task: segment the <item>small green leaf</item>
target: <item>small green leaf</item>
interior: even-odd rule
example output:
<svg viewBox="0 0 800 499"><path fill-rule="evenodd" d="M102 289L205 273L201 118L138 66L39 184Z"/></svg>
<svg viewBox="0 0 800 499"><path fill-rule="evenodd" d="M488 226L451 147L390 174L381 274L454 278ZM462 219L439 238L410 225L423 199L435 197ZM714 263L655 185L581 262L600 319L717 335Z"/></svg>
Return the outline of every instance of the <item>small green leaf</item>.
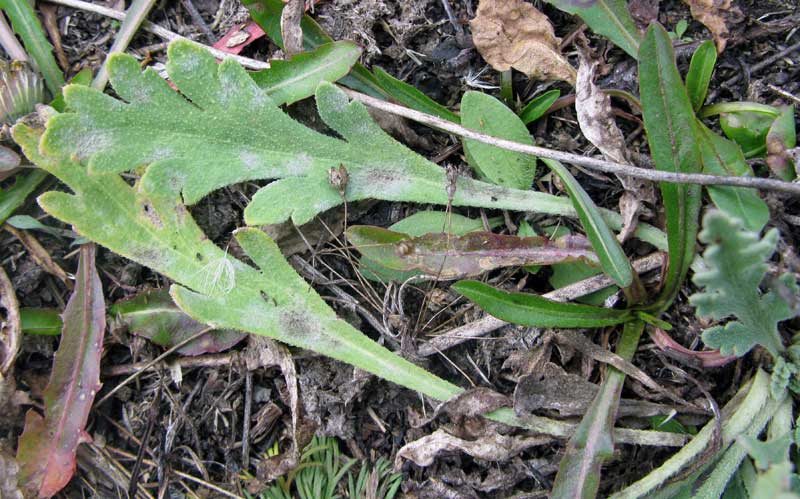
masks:
<svg viewBox="0 0 800 499"><path fill-rule="evenodd" d="M705 40L695 51L691 60L689 70L686 76L686 85L688 94L694 110L698 111L704 104L708 88L716 62L717 56L716 46L712 40Z"/></svg>
<svg viewBox="0 0 800 499"><path fill-rule="evenodd" d="M788 153L788 150L794 148L796 144L796 138L794 112L794 106L787 106L781 110L781 114L775 119L766 136L767 163L771 171L780 178L786 181L791 181L795 178L797 173L793 159Z"/></svg>
<svg viewBox="0 0 800 499"><path fill-rule="evenodd" d="M639 70L644 123L652 156L657 170L679 173L698 173L700 168L701 159L696 137L695 114L677 68L671 41L664 28L657 24L651 24L640 49ZM665 208L669 254L669 263L665 283L660 295L651 308L659 312L669 306L680 289L694 256L699 213L701 202L701 190L699 186L661 182L660 187Z"/></svg>
<svg viewBox="0 0 800 499"><path fill-rule="evenodd" d="M287 61L274 60L269 63L271 67L251 74L258 86L270 96L276 104L290 104L314 95L316 88L321 81L333 82L345 76L357 61L361 52L357 45L351 42L334 42L322 45L310 52L296 54Z"/></svg>
<svg viewBox="0 0 800 499"><path fill-rule="evenodd" d="M450 288L463 295L475 303L482 309L493 316L505 321L533 327L601 327L624 323L633 317L631 311L610 309L579 304L555 302L534 294L508 292L499 290L479 281L460 281Z"/></svg>
<svg viewBox="0 0 800 499"><path fill-rule="evenodd" d="M747 163L738 145L718 135L710 130L698 120L697 125L697 138L703 166L703 173L718 175L745 176L753 176L752 169ZM731 216L743 221L747 229L758 232L765 226L769 219L769 209L756 190L726 186L708 186L707 189L712 200L717 207Z"/></svg>
<svg viewBox="0 0 800 499"><path fill-rule="evenodd" d="M0 224L4 223L25 201L28 197L48 175L46 172L37 169L25 174L19 174L16 178L15 183L9 187L0 191Z"/></svg>
<svg viewBox="0 0 800 499"><path fill-rule="evenodd" d="M688 300L697 308L697 316L720 320L737 317L723 325L714 326L703 331L703 340L710 348L719 348L721 354L743 356L758 344L762 345L775 357L785 350L777 324L796 315L783 294L795 295L799 292L794 276L787 273L778 278L778 284L785 287L784 291L773 290L766 293L761 292L759 286L768 268L767 262L774 252L778 237L778 230L770 229L761 240L757 234L743 229L741 221L729 218L721 212L712 211L705 216L703 230L700 234L700 240L709 246L703 254L704 270L696 272L693 279L694 283L705 290L693 294Z"/></svg>
<svg viewBox="0 0 800 499"><path fill-rule="evenodd" d="M79 85L88 86L91 84L93 77L92 69L89 67L85 67L70 79L68 83ZM50 104L57 112L66 112L66 106L63 94L63 86L62 88Z"/></svg>
<svg viewBox="0 0 800 499"><path fill-rule="evenodd" d="M675 34L678 39L682 38L688 28L688 22L684 19L682 19L677 22L675 27L674 30Z"/></svg>
<svg viewBox="0 0 800 499"><path fill-rule="evenodd" d="M720 114L720 125L725 135L730 139L737 143L741 147L745 157L749 158L761 155L766 151L766 137L772 124L776 117L770 114L751 112L728 112Z"/></svg>
<svg viewBox="0 0 800 499"><path fill-rule="evenodd" d="M464 139L463 144L465 152L470 164L481 176L498 185L525 190L530 189L536 170L536 157L503 149L470 139ZM468 128L491 136L531 145L533 141L527 129L518 116L500 101L484 93L472 91L467 91L462 98L461 105L462 124Z"/></svg>
<svg viewBox="0 0 800 499"><path fill-rule="evenodd" d="M547 111L560 96L560 90L554 89L545 92L533 98L522 110L519 114L520 118L526 126L537 120L547 112Z"/></svg>
<svg viewBox="0 0 800 499"><path fill-rule="evenodd" d="M570 14L577 15L596 33L605 36L635 59L638 55L641 36L630 14L625 0L588 0L584 1L568 0L547 0L555 7Z"/></svg>
<svg viewBox="0 0 800 499"><path fill-rule="evenodd" d="M60 335L62 330L62 323L61 316L58 310L54 309L38 308L20 308L20 315L23 334L46 335L51 335L53 336Z"/></svg>
<svg viewBox="0 0 800 499"><path fill-rule="evenodd" d="M373 73L377 81L385 92L393 99L402 104L412 109L439 117L455 123L460 123L460 117L449 109L430 98L412 85L395 78L379 67L373 67Z"/></svg>
<svg viewBox="0 0 800 499"><path fill-rule="evenodd" d="M586 233L600 261L602 268L615 282L619 287L626 288L632 285L634 281L634 272L628 259L618 241L602 217L597 207L580 185L564 166L555 160L543 159L544 163L559 176L573 203Z"/></svg>

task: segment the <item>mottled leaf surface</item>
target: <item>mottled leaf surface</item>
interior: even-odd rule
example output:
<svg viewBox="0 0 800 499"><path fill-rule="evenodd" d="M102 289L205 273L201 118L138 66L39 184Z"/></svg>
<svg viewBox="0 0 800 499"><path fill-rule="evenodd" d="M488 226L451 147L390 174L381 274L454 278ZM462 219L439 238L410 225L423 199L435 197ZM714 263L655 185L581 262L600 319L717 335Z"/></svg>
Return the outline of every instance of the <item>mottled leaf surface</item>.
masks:
<svg viewBox="0 0 800 499"><path fill-rule="evenodd" d="M45 414L43 418L34 408L28 411L25 421L25 428L18 445L17 459L21 466L20 480L32 497L52 497L70 481L75 471L77 446L90 439L85 429L94 398L101 386L99 379L101 356L106 323L105 306L101 284L95 266L95 250L93 245L87 245L82 247L75 288L63 313L63 329L58 350L55 355L50 380L44 392Z"/></svg>
<svg viewBox="0 0 800 499"><path fill-rule="evenodd" d="M704 270L696 272L693 279L694 283L704 289L690 297L690 303L696 306L698 315L716 320L732 319L725 324L711 327L703 331L703 340L710 348L718 348L723 355L734 354L741 357L757 345L762 345L775 357L785 350L776 324L795 316L793 309L783 297L783 293L798 294L798 289L794 276L788 273L779 277L776 284L785 289L761 292L760 285L768 268L767 262L775 251L778 235L777 229L771 229L760 239L757 233L743 229L740 221L730 218L719 212L710 212L705 218L700 240L709 246L703 254Z"/></svg>

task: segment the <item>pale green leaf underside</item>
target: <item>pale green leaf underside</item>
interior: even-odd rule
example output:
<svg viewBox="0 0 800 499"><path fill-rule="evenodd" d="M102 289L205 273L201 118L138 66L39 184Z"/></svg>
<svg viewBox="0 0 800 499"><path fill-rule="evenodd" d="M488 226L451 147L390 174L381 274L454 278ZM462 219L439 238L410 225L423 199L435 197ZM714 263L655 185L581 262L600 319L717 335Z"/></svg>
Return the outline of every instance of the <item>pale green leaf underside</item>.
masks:
<svg viewBox="0 0 800 499"><path fill-rule="evenodd" d="M731 218L720 212L711 212L705 218L700 240L710 245L703 255L705 269L696 273L692 281L705 289L690 297L690 302L697 307L698 316L720 320L735 317L724 325L715 326L704 331L702 340L712 348L719 348L723 355L734 354L741 357L758 344L763 345L775 358L784 348L777 327L778 322L791 318L795 314L778 291L761 292L759 286L768 268L767 262L774 252L778 237L778 231L772 228L760 240L756 233L742 229L742 222ZM795 294L799 291L792 274L784 274L778 280L788 293Z"/></svg>
<svg viewBox="0 0 800 499"><path fill-rule="evenodd" d="M180 92L176 92L151 69L140 72L138 62L126 55L114 55L110 64L111 82L121 101L85 87L68 86L64 94L71 111L51 118L41 144L42 153L88 161L91 173L116 173L149 165L139 187L146 194L171 197L181 192L186 203L193 204L215 189L249 180L280 179L259 191L245 211L245 221L251 225L282 222L290 218L297 224L305 223L319 213L343 202L340 193L328 184L328 170L343 164L350 176L345 198L352 200L370 198L446 205L447 201L445 171L386 135L371 119L362 103L350 102L345 94L328 82L320 83L315 96L321 118L342 138L336 138L312 130L289 118L238 64L230 59L218 64L211 55L188 43L176 42L170 45L167 71ZM453 205L496 208L575 216L569 199L542 193L505 188L461 177L458 182ZM666 247L662 232L641 224L637 236L662 248ZM606 210L602 213L613 228L620 228L620 215Z"/></svg>

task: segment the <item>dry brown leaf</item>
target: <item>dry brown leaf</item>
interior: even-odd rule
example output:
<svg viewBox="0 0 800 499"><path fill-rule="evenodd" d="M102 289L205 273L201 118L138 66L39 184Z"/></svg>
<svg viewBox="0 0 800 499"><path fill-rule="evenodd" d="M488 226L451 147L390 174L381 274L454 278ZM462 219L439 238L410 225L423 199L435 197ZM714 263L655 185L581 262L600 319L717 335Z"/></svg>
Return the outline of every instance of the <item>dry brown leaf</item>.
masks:
<svg viewBox="0 0 800 499"><path fill-rule="evenodd" d="M23 494L18 484L19 466L15 458L0 449L0 499L23 499Z"/></svg>
<svg viewBox="0 0 800 499"><path fill-rule="evenodd" d="M440 428L430 435L421 438L402 447L399 451L395 460L395 468L399 469L402 463L402 459L410 460L419 466L429 466L440 453L460 451L476 458L492 461L502 461L507 460L528 448L553 442L554 438L547 436L512 436L495 433L488 434L476 440L466 440L453 436Z"/></svg>
<svg viewBox="0 0 800 499"><path fill-rule="evenodd" d="M21 343L21 321L19 313L19 304L13 286L4 269L0 266L0 309L4 312L0 316L0 382L5 374L9 373L12 367Z"/></svg>
<svg viewBox="0 0 800 499"><path fill-rule="evenodd" d="M733 23L740 22L743 17L741 10L737 7L732 5L732 0L682 0L689 5L692 17L706 26L713 35L717 48L719 54L725 49L728 38L728 24Z"/></svg>
<svg viewBox="0 0 800 499"><path fill-rule="evenodd" d="M506 71L513 68L525 73L528 77L543 80L562 80L574 84L576 77L575 70L560 53L559 45L560 41L555 35L549 19L532 5L521 0L481 0L477 11L477 15L470 23L472 30L474 44L484 59L497 71Z"/></svg>
<svg viewBox="0 0 800 499"><path fill-rule="evenodd" d="M575 106L580 128L587 139L598 148L606 159L623 164L631 165L622 133L615 122L609 95L596 86L593 80L598 61L592 58L588 47L579 43L580 62L576 82L576 95ZM620 211L623 218L623 229L619 237L623 242L636 230L639 215L644 209L644 202L654 203L655 193L652 183L624 175L616 175L626 190L619 202Z"/></svg>
<svg viewBox="0 0 800 499"><path fill-rule="evenodd" d="M29 254L32 258L42 269L61 280L67 289L71 290L74 286L67 274L53 259L49 253L35 237L28 231L15 228L9 224L5 224L4 228L18 239L28 251Z"/></svg>

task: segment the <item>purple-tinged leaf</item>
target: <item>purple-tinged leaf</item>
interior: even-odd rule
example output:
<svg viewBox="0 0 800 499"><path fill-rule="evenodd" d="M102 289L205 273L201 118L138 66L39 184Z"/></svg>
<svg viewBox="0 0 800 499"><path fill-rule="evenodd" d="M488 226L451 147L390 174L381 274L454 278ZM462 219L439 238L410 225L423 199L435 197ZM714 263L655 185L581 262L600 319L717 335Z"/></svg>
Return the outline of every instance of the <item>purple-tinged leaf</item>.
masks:
<svg viewBox="0 0 800 499"><path fill-rule="evenodd" d="M99 379L100 364L105 326L105 306L101 284L95 266L95 245L83 245L81 253L75 288L64 311L63 318L64 325L59 348L55 355L50 381L44 392L45 414L44 418L31 408L26 415L25 428L19 442L17 459L21 466L20 481L25 486L29 497L47 498L53 496L69 482L76 470L76 454L78 444L90 440L85 428L95 395L101 386Z"/></svg>
<svg viewBox="0 0 800 499"><path fill-rule="evenodd" d="M597 257L592 251L589 243L583 236L568 236L551 240L546 237L522 237L496 234L488 232L474 232L459 236L444 234L427 234L419 237L371 226L354 226L347 230L348 241L367 259L393 270L418 270L447 279L478 275L500 267L530 265L546 265L575 261L597 264Z"/></svg>
<svg viewBox="0 0 800 499"><path fill-rule="evenodd" d="M207 328L207 326L194 320L175 305L167 290L147 290L131 298L117 302L110 308L115 326L126 327L133 334L144 337L161 346L171 347ZM229 349L238 343L247 335L243 332L227 329L212 331L178 349L178 353L189 356L220 352Z"/></svg>

